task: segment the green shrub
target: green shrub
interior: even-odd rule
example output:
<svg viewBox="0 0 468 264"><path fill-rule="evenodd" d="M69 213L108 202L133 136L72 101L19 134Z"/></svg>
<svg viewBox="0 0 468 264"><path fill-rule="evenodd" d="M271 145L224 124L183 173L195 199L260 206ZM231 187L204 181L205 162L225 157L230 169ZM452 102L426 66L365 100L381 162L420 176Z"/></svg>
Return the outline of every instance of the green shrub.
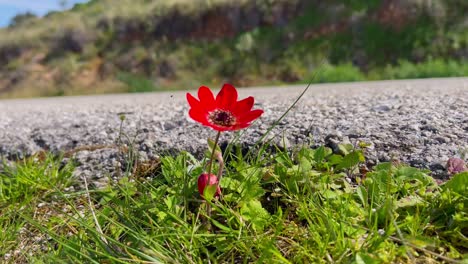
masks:
<svg viewBox="0 0 468 264"><path fill-rule="evenodd" d="M156 88L152 81L142 76L131 73L125 72L120 72L117 76L118 80L124 83L128 86L128 92L134 93L143 92L148 92L156 90Z"/></svg>
<svg viewBox="0 0 468 264"><path fill-rule="evenodd" d="M417 64L412 63L405 60L399 62L399 64L395 66L387 66L383 71L379 79L398 79L421 78L445 77L468 76L468 63L458 62L450 60L451 61L446 61L442 59L432 59L425 62Z"/></svg>
<svg viewBox="0 0 468 264"><path fill-rule="evenodd" d="M366 76L356 67L351 64L347 63L348 64L341 64L336 66L328 64L321 67L317 69L317 74L313 73L311 77L310 77L305 81L318 83L333 82L340 82L361 81L366 80Z"/></svg>

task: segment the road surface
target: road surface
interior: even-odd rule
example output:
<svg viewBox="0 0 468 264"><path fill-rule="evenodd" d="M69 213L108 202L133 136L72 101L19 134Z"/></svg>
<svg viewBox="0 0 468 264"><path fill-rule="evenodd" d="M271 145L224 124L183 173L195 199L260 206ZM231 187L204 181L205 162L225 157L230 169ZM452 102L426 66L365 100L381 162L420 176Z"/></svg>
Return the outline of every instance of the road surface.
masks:
<svg viewBox="0 0 468 264"><path fill-rule="evenodd" d="M434 176L443 177L445 163L449 157L458 156L468 149L468 78L409 80L345 83L312 85L299 102L269 136L274 138L277 143L292 146L296 144L320 145L325 143L325 139L353 143L364 141L372 144L368 157L369 164L396 159L414 166L432 169ZM205 148L206 137L214 137L215 132L190 120L187 115L188 107L185 97L185 91L136 94L126 94L28 99L0 100L0 155L7 159L21 158L43 150L55 152L63 151L73 153L79 164L76 173L100 180L108 172L112 172L119 163L118 150L113 147L120 137L139 152L141 160L155 159L162 154L186 150L195 154L201 154ZM253 94L256 101L254 108L265 109L263 116L245 131L240 141L247 147L258 140L267 130L286 110L304 89L306 85L241 88L239 99ZM222 141L232 140L234 133L224 133ZM127 116L121 129L119 115ZM189 87L194 95L198 87ZM217 90L221 87L210 87Z"/></svg>

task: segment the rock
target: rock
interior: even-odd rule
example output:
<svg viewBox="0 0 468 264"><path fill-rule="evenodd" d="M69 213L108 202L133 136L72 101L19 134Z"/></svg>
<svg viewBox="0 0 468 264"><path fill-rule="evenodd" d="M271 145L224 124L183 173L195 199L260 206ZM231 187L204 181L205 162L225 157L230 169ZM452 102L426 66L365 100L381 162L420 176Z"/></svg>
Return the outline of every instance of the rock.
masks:
<svg viewBox="0 0 468 264"><path fill-rule="evenodd" d="M380 112L387 112L393 109L390 106L386 105L378 105L380 106L376 106L372 108L373 111Z"/></svg>
<svg viewBox="0 0 468 264"><path fill-rule="evenodd" d="M436 133L439 131L437 127L433 125L428 124L423 126L422 125L421 130L422 130L431 132Z"/></svg>
<svg viewBox="0 0 468 264"><path fill-rule="evenodd" d="M378 154L378 161L381 162L387 162L391 161L391 158L389 154L385 152L382 152Z"/></svg>
<svg viewBox="0 0 468 264"><path fill-rule="evenodd" d="M325 138L325 145L330 148L332 149L333 153L339 154L341 151L339 147L339 145L342 139L342 134L339 132L336 133L327 135Z"/></svg>
<svg viewBox="0 0 468 264"><path fill-rule="evenodd" d="M444 164L438 162L434 162L429 165L429 168L433 171L439 171L439 173L445 170L445 168Z"/></svg>
<svg viewBox="0 0 468 264"><path fill-rule="evenodd" d="M170 121L166 121L168 122L163 122L163 128L166 132L167 131L171 130L179 126L176 122Z"/></svg>
<svg viewBox="0 0 468 264"><path fill-rule="evenodd" d="M450 142L450 138L441 136L437 137L434 139L440 143L448 143Z"/></svg>
<svg viewBox="0 0 468 264"><path fill-rule="evenodd" d="M467 168L465 164L464 160L463 160L459 158L453 157L448 159L446 166L447 172L450 174L454 174L459 173L465 171L467 171Z"/></svg>
<svg viewBox="0 0 468 264"><path fill-rule="evenodd" d="M421 132L421 135L425 137L431 137L432 136L432 132L428 131L425 131Z"/></svg>

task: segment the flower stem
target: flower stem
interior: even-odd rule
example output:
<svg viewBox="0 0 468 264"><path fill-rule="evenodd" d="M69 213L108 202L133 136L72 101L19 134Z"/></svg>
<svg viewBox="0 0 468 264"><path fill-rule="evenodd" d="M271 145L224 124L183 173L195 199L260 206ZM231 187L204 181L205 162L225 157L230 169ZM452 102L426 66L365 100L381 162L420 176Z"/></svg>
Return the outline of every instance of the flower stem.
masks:
<svg viewBox="0 0 468 264"><path fill-rule="evenodd" d="M221 130L220 132L219 130L216 136L214 144L211 155L209 162L208 169L208 174L211 175L212 167L214 156L218 142L221 134Z"/></svg>
<svg viewBox="0 0 468 264"><path fill-rule="evenodd" d="M214 144L209 162L208 169L208 174L210 178L211 176L212 166L216 150L221 132L219 130L216 136ZM210 203L205 201L206 203L206 212L208 217L211 217L211 207ZM208 230L211 230L211 226L208 221L206 224Z"/></svg>

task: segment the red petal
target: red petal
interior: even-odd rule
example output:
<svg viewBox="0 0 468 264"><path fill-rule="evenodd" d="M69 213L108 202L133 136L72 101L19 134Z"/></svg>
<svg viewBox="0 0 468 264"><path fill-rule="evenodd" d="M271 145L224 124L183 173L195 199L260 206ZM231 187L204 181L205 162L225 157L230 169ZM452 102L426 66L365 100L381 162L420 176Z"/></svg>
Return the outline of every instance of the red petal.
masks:
<svg viewBox="0 0 468 264"><path fill-rule="evenodd" d="M263 114L263 110L257 109L255 110L253 110L241 116L237 122L241 124L248 123L249 123L261 116Z"/></svg>
<svg viewBox="0 0 468 264"><path fill-rule="evenodd" d="M187 93L186 96L188 102L191 108L199 108L200 106L200 101L199 101L193 96L189 93Z"/></svg>
<svg viewBox="0 0 468 264"><path fill-rule="evenodd" d="M250 123L244 123L237 125L237 126L235 130L243 129L250 126Z"/></svg>
<svg viewBox="0 0 468 264"><path fill-rule="evenodd" d="M215 124L209 124L208 126L214 129L214 130L222 132L231 130L233 130L229 128L231 127L225 127L219 126Z"/></svg>
<svg viewBox="0 0 468 264"><path fill-rule="evenodd" d="M201 105L208 111L215 109L216 105L215 99L213 94L211 90L207 87L205 86L201 86L198 91L198 95Z"/></svg>
<svg viewBox="0 0 468 264"><path fill-rule="evenodd" d="M207 114L206 112L202 112L197 109L193 108L189 110L189 116L194 120L203 124L203 125L207 125L208 123Z"/></svg>
<svg viewBox="0 0 468 264"><path fill-rule="evenodd" d="M232 109L235 105L237 101L238 94L236 88L230 84L224 84L222 88L218 94L216 98L216 106L221 109L228 110Z"/></svg>
<svg viewBox="0 0 468 264"><path fill-rule="evenodd" d="M252 109L254 102L254 98L250 96L242 100L237 102L233 110L232 109L233 114L237 116L241 116L243 113L248 112Z"/></svg>

